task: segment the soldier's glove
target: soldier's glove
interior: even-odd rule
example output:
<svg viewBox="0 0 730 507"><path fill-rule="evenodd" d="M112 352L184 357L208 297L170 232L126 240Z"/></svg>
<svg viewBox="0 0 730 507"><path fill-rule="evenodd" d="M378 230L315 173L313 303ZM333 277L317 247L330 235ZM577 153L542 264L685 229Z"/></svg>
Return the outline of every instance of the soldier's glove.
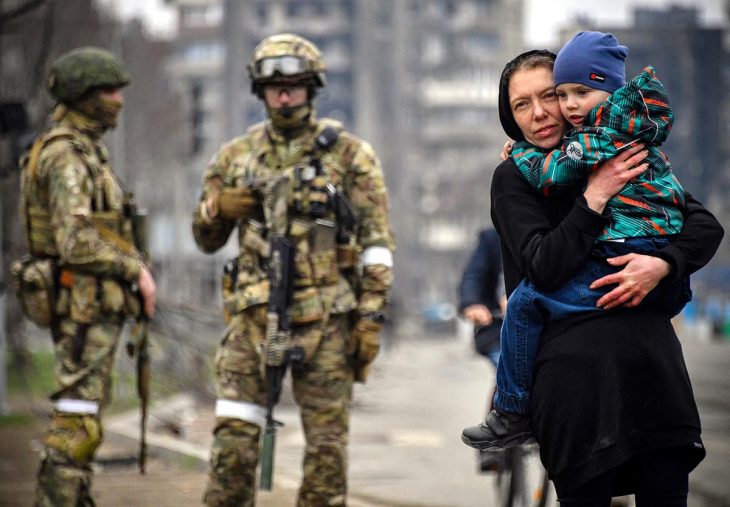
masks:
<svg viewBox="0 0 730 507"><path fill-rule="evenodd" d="M235 220L249 215L257 204L257 200L254 196L250 188L246 187L236 187L232 188L228 187L223 189L218 197L218 207L221 218L227 220Z"/></svg>
<svg viewBox="0 0 730 507"><path fill-rule="evenodd" d="M358 382L365 382L370 370L370 365L376 357L380 348L380 343L378 334L382 327L382 314L377 314L374 316L364 316L358 320L352 331L352 339L355 346L354 358L354 366L355 380Z"/></svg>

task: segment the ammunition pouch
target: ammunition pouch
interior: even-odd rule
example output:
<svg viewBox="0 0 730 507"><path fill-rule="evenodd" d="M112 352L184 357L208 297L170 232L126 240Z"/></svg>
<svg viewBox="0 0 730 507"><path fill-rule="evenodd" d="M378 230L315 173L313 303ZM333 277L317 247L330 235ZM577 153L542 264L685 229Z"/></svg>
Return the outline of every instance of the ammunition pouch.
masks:
<svg viewBox="0 0 730 507"><path fill-rule="evenodd" d="M74 322L78 324L92 324L99 320L100 315L117 315L138 316L142 313L139 301L128 285L113 279L82 274L65 269L61 269L59 277L59 290L56 310L58 315L70 318Z"/></svg>
<svg viewBox="0 0 730 507"><path fill-rule="evenodd" d="M91 324L97 321L100 314L119 314L138 316L141 311L138 299L126 284L110 278L88 275L57 267L58 255L48 212L41 208L31 207L27 209L28 225L28 238L31 255L14 262L11 266L17 295L24 313L30 320L42 327L49 327L57 316L68 317L78 324ZM130 220L125 220L119 211L92 212L91 222L104 231L110 232L119 240L129 244L129 248L133 248L133 225Z"/></svg>
<svg viewBox="0 0 730 507"><path fill-rule="evenodd" d="M12 282L23 313L26 317L39 327L46 328L51 326L55 319L55 310L57 291L57 267L56 260L52 258L40 258L29 256L24 257L11 263L10 269Z"/></svg>
<svg viewBox="0 0 730 507"><path fill-rule="evenodd" d="M311 324L322 320L325 315L322 299L316 287L310 287L297 290L293 293L292 302L290 308L290 315L292 326Z"/></svg>
<svg viewBox="0 0 730 507"><path fill-rule="evenodd" d="M331 315L343 315L351 312L357 308L357 299L348 281L343 277L339 277L334 284L317 288L313 287L295 290L290 311L292 326L292 346L297 346L302 348L304 352L304 363L310 362L315 353L324 334L325 328L329 323Z"/></svg>

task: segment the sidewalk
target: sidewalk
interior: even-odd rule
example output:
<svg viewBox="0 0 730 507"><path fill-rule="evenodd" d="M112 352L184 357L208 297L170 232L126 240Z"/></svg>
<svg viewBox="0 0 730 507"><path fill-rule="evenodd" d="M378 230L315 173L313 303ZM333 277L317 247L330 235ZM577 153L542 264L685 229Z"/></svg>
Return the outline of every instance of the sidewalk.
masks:
<svg viewBox="0 0 730 507"><path fill-rule="evenodd" d="M483 415L483 402L491 372L485 361L473 355L466 345L457 343L450 337L444 337L442 341L426 340L420 345L410 342L382 357L366 385L356 385L351 419L348 505L355 507L429 507L491 505L488 498L493 478L476 474L475 453L461 443L460 432L464 426L479 420ZM148 442L158 456L168 456L177 453L193 457L204 467L207 462L214 418L211 405L199 405L189 396L183 394L153 406L150 419ZM275 417L285 423L277 435L273 493L259 492L257 505L266 506L294 505L301 476L301 462L304 444L297 410L290 398L288 379L281 403L276 408ZM136 439L138 432L138 414L134 412L107 420L108 432L130 439ZM181 435L173 435L171 428Z"/></svg>
<svg viewBox="0 0 730 507"><path fill-rule="evenodd" d="M367 385L356 385L351 422L348 506L355 507L467 507L496 505L493 498L494 477L476 474L475 454L460 442L460 429L482 418L492 372L486 361L472 354L468 344L447 336L437 338L428 336L406 341L380 358ZM182 394L166 400L155 400L150 412L148 438L150 456L147 476L139 476L133 461L137 453L139 418L137 410L106 418L106 440L100 451L100 465L93 488L100 507L168 506L173 507L199 506L206 479L206 469L214 419L211 404L198 404L190 395ZM730 506L730 483L727 479L727 458L730 454L726 364L730 363L730 347L710 346L693 342L683 345L703 418L708 457L691 477L690 507ZM30 425L0 426L0 507L26 507L31 505L44 422L36 421ZM294 506L301 473L303 442L297 411L287 390L276 408L276 417L286 423L277 434L273 492L258 492L258 507Z"/></svg>

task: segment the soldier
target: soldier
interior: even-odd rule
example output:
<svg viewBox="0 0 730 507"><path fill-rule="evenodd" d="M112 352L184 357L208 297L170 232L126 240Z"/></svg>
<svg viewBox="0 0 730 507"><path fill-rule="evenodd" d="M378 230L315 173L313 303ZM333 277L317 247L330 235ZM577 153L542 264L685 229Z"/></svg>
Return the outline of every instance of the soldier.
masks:
<svg viewBox="0 0 730 507"><path fill-rule="evenodd" d="M36 314L43 305L29 305L32 319L49 324L54 339L56 390L51 396L54 409L39 469L36 506L94 506L90 491L92 475L91 463L102 438L100 411L109 401L115 351L125 316L145 314L151 318L155 303L155 283L139 251L133 247L131 221L123 212L125 202L119 181L109 164L109 155L100 137L115 126L124 101L120 90L130 82L122 65L108 51L86 46L63 54L52 66L48 81L48 89L57 102L52 115L53 126L37 138L32 148L22 159L21 216L25 221L30 257L24 264L26 281L38 266L51 266L53 291L47 292L48 314L40 317ZM21 302L34 296L21 288L19 294Z"/></svg>
<svg viewBox="0 0 730 507"><path fill-rule="evenodd" d="M316 118L314 99L318 88L325 86L325 65L314 43L293 34L281 34L265 38L254 50L248 65L253 91L264 103L269 120L251 127L246 134L223 144L204 172L201 201L194 213L193 228L196 241L205 252L214 252L224 245L234 227L238 229L240 252L224 283L224 303L230 321L215 358L217 386L216 423L211 455L211 470L204 501L208 506L254 505L256 470L266 394L261 369L268 297L266 224L271 222L268 208L250 187L278 176L288 176L288 204L281 219L288 221L288 237L295 245L294 295L290 311L293 330L292 343L304 351L302 364L292 368L293 392L300 409L306 442L302 483L298 497L298 506L346 505L348 426L353 380L364 381L370 364L380 349L378 338L391 280L394 241L388 221L387 195L380 164L371 146L343 130L340 122ZM356 221L351 226L333 204L339 196L355 210Z"/></svg>

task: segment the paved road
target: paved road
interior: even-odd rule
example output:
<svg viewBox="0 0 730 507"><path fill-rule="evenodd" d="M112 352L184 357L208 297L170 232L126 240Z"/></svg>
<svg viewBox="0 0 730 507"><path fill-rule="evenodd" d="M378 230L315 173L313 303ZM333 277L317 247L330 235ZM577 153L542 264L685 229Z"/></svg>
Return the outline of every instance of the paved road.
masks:
<svg viewBox="0 0 730 507"><path fill-rule="evenodd" d="M684 334L683 345L688 369L693 385L703 427L703 438L707 451L707 456L690 477L690 489L705 502L708 507L730 507L730 340L706 342L698 340L688 329Z"/></svg>
<svg viewBox="0 0 730 507"><path fill-rule="evenodd" d="M494 505L492 495L494 478L477 474L474 453L459 441L460 429L481 419L492 370L482 359L473 355L468 344L452 337L415 336L380 358L369 384L356 386L351 435L350 504L354 507L376 506L385 507L469 507ZM203 486L213 417L210 404L199 404L185 395L156 404L152 411L150 440L155 454L147 477L139 477L131 466L100 468L95 486L100 506L198 506ZM687 335L683 343L702 416L708 456L692 476L690 507L719 507L730 505L730 487L727 465L730 461L730 402L727 394L730 387L730 343L702 343ZM0 426L0 506L31 506L36 450L42 425L12 430ZM303 443L295 409L285 394L276 414L287 424L278 433L274 493L259 493L259 507L294 505ZM109 418L108 440L101 452L105 459L134 456L137 421L135 413ZM182 438L169 432L170 427L182 432Z"/></svg>

